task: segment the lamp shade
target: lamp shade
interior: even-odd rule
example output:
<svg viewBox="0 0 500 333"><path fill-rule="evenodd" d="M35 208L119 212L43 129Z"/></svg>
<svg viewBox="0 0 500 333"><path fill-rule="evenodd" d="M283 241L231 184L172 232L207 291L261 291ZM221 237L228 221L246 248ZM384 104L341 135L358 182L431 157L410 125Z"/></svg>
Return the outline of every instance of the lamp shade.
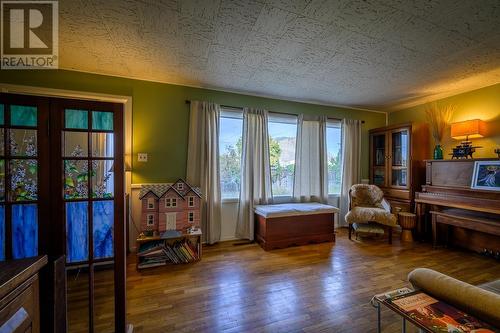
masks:
<svg viewBox="0 0 500 333"><path fill-rule="evenodd" d="M457 140L468 138L479 138L484 137L485 129L485 125L484 121L477 119L468 120L451 124L451 137Z"/></svg>

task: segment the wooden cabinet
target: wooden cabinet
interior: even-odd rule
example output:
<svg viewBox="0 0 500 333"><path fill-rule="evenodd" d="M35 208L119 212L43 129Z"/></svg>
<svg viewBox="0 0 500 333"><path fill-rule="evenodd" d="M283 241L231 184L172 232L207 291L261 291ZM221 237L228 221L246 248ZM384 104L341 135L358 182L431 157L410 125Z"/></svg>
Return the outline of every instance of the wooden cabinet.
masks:
<svg viewBox="0 0 500 333"><path fill-rule="evenodd" d="M35 333L40 332L39 278L38 273L41 268L47 264L47 256L15 260L0 263L0 332L10 332L14 333L21 332L31 332Z"/></svg>
<svg viewBox="0 0 500 333"><path fill-rule="evenodd" d="M370 183L379 186L384 192L386 198L391 204L391 206L400 208L404 211L413 211L413 204L414 192L419 191L425 179L425 170L424 159L428 157L429 137L426 125L416 125L409 123L408 124L394 125L370 130Z"/></svg>

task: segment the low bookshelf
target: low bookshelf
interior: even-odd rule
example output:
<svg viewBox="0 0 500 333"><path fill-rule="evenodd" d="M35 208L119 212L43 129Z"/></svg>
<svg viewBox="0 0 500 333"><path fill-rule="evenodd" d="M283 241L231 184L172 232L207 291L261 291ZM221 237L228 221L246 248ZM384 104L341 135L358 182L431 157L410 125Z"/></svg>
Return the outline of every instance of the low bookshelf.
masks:
<svg viewBox="0 0 500 333"><path fill-rule="evenodd" d="M193 233L184 233L174 236L164 237L160 236L144 237L140 237L136 239L137 247L137 269L139 270L154 267L177 264L186 264L199 261L202 255L201 230Z"/></svg>

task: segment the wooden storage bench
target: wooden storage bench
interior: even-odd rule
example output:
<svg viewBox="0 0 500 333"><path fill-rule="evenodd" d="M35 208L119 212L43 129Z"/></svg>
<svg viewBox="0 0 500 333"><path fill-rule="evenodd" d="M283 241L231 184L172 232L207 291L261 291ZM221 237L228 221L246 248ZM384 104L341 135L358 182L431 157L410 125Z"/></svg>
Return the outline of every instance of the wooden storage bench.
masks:
<svg viewBox="0 0 500 333"><path fill-rule="evenodd" d="M279 248L283 248L296 245L305 245L310 243L329 242L335 241L334 225L335 221L335 215L338 214L339 209L335 207L318 203L296 203L292 204L260 205L255 207L255 239L261 246L266 251Z"/></svg>

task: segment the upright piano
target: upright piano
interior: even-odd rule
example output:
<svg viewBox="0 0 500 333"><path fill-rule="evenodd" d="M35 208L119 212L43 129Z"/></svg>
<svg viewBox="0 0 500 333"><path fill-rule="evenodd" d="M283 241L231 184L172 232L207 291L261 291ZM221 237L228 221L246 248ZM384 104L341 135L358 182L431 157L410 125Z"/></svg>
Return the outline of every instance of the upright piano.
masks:
<svg viewBox="0 0 500 333"><path fill-rule="evenodd" d="M474 171L474 162L479 161L500 161L500 159L457 159L453 160L426 160L426 184L422 186L422 191L415 194L415 207L418 221L417 230L420 236L428 237L432 235L434 240L439 239L449 241L453 244L479 252L487 251L495 253L500 251L500 192L492 190L483 190L471 188L472 179Z"/></svg>

